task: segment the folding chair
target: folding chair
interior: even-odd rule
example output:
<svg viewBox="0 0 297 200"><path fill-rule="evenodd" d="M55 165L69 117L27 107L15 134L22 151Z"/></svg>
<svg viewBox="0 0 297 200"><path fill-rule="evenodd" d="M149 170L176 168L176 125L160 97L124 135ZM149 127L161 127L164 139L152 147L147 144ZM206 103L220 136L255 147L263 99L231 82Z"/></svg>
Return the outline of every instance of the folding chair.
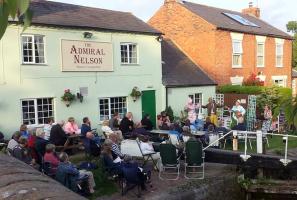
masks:
<svg viewBox="0 0 297 200"><path fill-rule="evenodd" d="M154 155L158 152L154 152L145 154L143 153L141 148L139 139L137 137L136 141L140 151L143 158L143 163L142 167L144 167L146 163L150 160L153 162L155 168L158 170L157 162L155 162L154 158L153 160L153 155Z"/></svg>
<svg viewBox="0 0 297 200"><path fill-rule="evenodd" d="M176 148L174 145L170 144L160 144L160 153L161 159L159 173L159 178L162 180L178 180L179 178L180 170L180 166L179 159L177 156L176 152ZM170 179L172 178L163 178L162 175L172 175L176 174L176 178ZM176 172L166 172L166 169L175 169L178 171Z"/></svg>
<svg viewBox="0 0 297 200"><path fill-rule="evenodd" d="M185 166L184 177L187 179L204 179L204 155L202 143L198 141L188 141L185 146ZM188 172L188 168L194 169L199 168L197 169L202 168L202 171L192 172ZM201 175L202 173L202 176L196 177L189 177L188 174L192 174Z"/></svg>

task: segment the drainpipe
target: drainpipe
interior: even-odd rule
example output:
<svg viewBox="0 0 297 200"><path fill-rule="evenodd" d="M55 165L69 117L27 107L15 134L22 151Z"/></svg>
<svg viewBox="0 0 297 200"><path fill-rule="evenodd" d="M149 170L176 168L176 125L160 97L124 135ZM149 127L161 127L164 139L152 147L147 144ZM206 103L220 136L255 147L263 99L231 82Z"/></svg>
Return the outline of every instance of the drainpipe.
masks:
<svg viewBox="0 0 297 200"><path fill-rule="evenodd" d="M166 98L165 96L166 101L166 105L165 105L167 109L168 105L168 89L169 88L165 87L166 93L165 91Z"/></svg>

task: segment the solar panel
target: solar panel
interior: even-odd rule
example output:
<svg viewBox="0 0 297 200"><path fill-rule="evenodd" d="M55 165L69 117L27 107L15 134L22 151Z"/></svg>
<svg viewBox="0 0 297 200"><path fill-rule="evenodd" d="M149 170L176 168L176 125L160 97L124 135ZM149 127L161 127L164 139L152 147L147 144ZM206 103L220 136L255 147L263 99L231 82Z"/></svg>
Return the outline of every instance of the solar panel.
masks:
<svg viewBox="0 0 297 200"><path fill-rule="evenodd" d="M223 14L232 19L240 23L241 24L248 26L257 27L261 27L256 24L250 21L239 15L235 14L227 13L223 13Z"/></svg>

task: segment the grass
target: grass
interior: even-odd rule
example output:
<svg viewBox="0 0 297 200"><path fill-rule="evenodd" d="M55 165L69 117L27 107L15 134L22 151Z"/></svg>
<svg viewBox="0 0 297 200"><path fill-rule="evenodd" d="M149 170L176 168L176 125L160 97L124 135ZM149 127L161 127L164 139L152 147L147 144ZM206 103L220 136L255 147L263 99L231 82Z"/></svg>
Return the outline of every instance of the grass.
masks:
<svg viewBox="0 0 297 200"><path fill-rule="evenodd" d="M88 198L92 200L99 198L97 197L105 196L105 195L109 196L117 192L118 190L116 186L115 182L112 181L107 179L107 177L103 170L99 159L93 159L92 162L96 163L98 166L98 168L94 170L92 170L94 176L95 184L96 182L95 192ZM72 156L71 155L70 160L71 162L77 165L82 162L87 160L84 154L77 154Z"/></svg>
<svg viewBox="0 0 297 200"><path fill-rule="evenodd" d="M283 142L282 137L278 136L271 136L273 137L268 136L269 146L266 144L266 151L272 152L278 155L284 155L285 148L285 144ZM297 138L289 138L288 145L288 149L297 148ZM252 142L252 149L251 150L248 142L247 149L247 153L256 153L257 149L256 144L256 140L253 139ZM239 150L240 151L244 152L245 145L244 142L239 142L238 146ZM226 150L232 150L232 143L227 143L226 146Z"/></svg>

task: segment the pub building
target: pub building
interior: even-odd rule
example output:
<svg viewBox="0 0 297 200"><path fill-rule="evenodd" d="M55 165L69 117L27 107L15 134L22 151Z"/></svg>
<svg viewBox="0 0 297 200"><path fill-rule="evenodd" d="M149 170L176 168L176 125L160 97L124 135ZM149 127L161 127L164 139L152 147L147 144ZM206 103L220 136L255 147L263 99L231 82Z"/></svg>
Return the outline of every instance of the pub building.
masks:
<svg viewBox="0 0 297 200"><path fill-rule="evenodd" d="M32 0L29 8L34 12L31 26L24 31L22 26L15 20L10 21L8 28L4 36L0 41L0 130L9 136L23 123L33 127L43 126L50 116L56 121L65 120L69 117L74 117L78 124L82 124L82 117L89 116L93 128L98 128L103 120L110 119L114 112L118 112L122 117L128 111L133 113L135 123L139 122L144 114L150 114L154 123L157 114L162 111L171 99L180 104L185 103L189 94L177 92L172 94L162 80L162 67L183 67L180 61L170 62L172 66L165 65L162 61L161 46L162 33L147 24L129 13L48 1ZM75 101L67 101L61 98L68 90L77 97ZM214 95L214 85L211 90L205 90L206 94L203 98L205 103L210 95ZM141 96L135 98L130 95L133 89L141 92ZM180 72L176 71L172 79L187 79L185 76L178 78ZM194 92L191 84L190 92L200 94L199 90ZM168 86L179 87L180 83ZM182 83L183 88L188 84ZM181 111L175 110L176 115Z"/></svg>

